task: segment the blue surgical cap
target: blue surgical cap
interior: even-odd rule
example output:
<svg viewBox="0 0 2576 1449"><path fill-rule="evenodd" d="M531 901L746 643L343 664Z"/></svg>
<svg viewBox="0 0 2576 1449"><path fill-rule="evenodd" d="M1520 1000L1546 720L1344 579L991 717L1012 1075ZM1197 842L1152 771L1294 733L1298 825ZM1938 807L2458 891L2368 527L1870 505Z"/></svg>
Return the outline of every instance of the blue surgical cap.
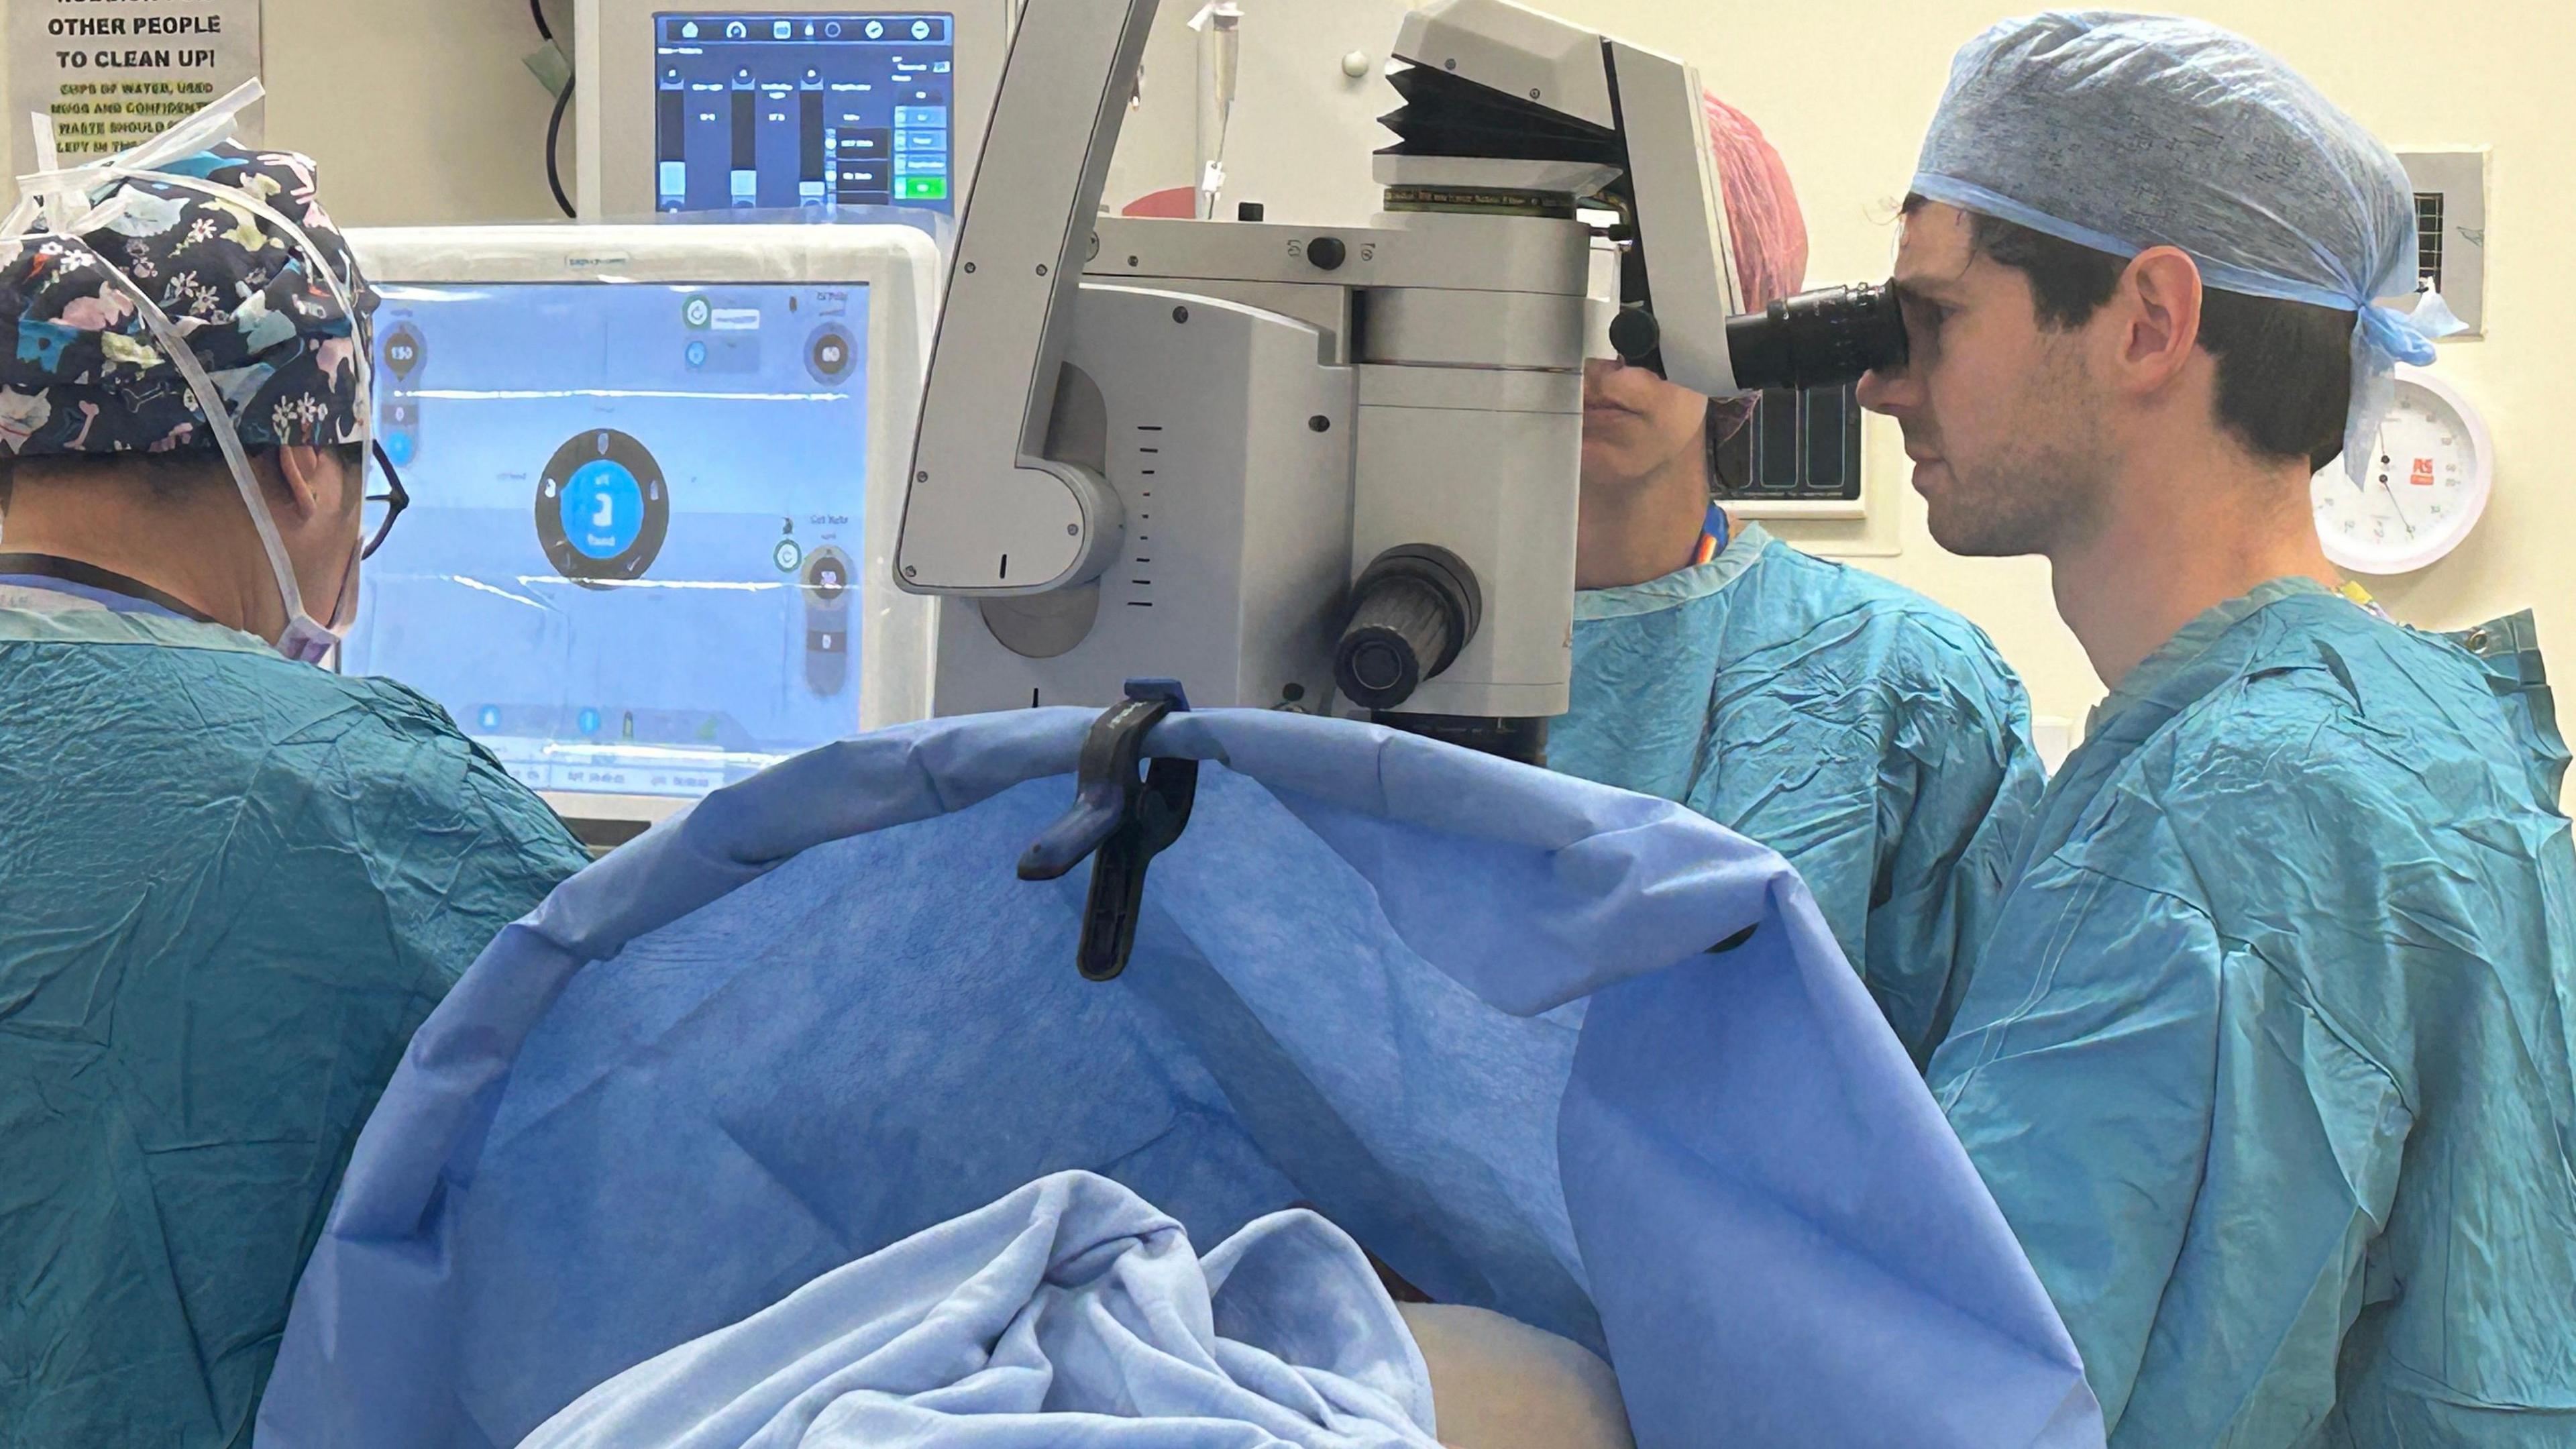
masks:
<svg viewBox="0 0 2576 1449"><path fill-rule="evenodd" d="M2122 257L2170 244L2192 256L2210 288L2358 312L2345 458L2356 479L2393 396L2393 364L2428 365L2435 357L2431 339L2461 326L2431 294L2413 317L2374 303L2418 288L2413 186L2390 151L2283 62L2231 32L2183 18L2096 11L2046 14L2001 22L1961 48L1910 189L1925 198Z"/></svg>

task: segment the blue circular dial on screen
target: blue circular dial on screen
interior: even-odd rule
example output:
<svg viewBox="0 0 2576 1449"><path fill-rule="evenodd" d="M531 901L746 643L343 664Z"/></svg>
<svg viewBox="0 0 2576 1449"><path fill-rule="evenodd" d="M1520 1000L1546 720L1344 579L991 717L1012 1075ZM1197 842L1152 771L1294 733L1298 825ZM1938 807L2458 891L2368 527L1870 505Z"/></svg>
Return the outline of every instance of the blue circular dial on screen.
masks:
<svg viewBox="0 0 2576 1449"><path fill-rule="evenodd" d="M562 491L559 505L564 533L573 548L590 559L607 560L628 552L643 531L643 491L632 473L620 462L600 458L577 468Z"/></svg>
<svg viewBox="0 0 2576 1449"><path fill-rule="evenodd" d="M608 588L644 577L667 536L670 512L668 487L657 462L638 440L618 430L602 429L577 434L558 448L542 473L534 503L534 527L550 563L564 576L587 587Z"/></svg>

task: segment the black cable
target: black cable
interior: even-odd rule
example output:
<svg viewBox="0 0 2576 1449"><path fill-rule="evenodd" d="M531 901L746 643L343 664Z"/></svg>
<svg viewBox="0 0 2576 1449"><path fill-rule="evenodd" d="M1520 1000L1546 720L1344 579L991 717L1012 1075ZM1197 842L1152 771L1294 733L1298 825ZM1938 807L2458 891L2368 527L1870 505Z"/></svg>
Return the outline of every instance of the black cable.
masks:
<svg viewBox="0 0 2576 1449"><path fill-rule="evenodd" d="M573 96L574 84L568 80L558 97L548 129L546 145L546 164L547 178L557 204L566 218L576 218L576 208L567 195L561 179L558 159L559 139L565 115Z"/></svg>
<svg viewBox="0 0 2576 1449"><path fill-rule="evenodd" d="M546 164L547 178L557 204L566 218L574 218L577 213L561 182L558 155L560 134L564 117L572 95L572 84L569 80L558 97L549 124L546 143ZM530 0L531 15L537 29L544 40L551 44L556 39L543 11L543 0Z"/></svg>

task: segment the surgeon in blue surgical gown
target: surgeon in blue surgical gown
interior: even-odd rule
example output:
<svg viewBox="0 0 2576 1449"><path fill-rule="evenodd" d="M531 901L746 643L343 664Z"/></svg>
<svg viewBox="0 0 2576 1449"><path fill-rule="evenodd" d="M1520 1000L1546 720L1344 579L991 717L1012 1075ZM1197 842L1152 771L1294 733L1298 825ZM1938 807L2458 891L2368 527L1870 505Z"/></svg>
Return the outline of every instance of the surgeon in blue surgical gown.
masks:
<svg viewBox="0 0 2576 1449"><path fill-rule="evenodd" d="M362 555L395 517L392 491L366 502L368 287L316 197L313 163L291 153L216 145L82 194L105 204L32 237L0 239L0 1025L0 1445L245 1447L296 1283L361 1125L413 1032L490 938L587 861L562 823L429 701L389 681L347 678L315 664L355 608ZM138 295L177 316L138 313Z"/></svg>
<svg viewBox="0 0 2576 1449"><path fill-rule="evenodd" d="M1642 369L1595 361L1587 378L1573 707L1551 730L1550 764L1569 774L1675 800L1786 855L1809 885L1842 946L1919 1065L1939 1043L1968 981L1966 962L1996 900L2011 847L2043 785L2022 685L1980 630L1951 611L1869 573L1811 557L1712 506L1712 447L1747 421L1743 403L1711 403ZM1805 265L1806 235L1782 161L1752 123L1712 97L1707 105L1747 307L1797 291Z"/></svg>
<svg viewBox="0 0 2576 1449"><path fill-rule="evenodd" d="M2432 364L2448 314L2430 294L2405 314L2374 302L2416 286L2413 187L2390 151L2288 67L2242 39L2191 20L2091 13L2005 22L1962 49L1910 190L1896 274L1914 344L1907 366L1866 379L1861 398L1901 423L1935 539L1959 554L2046 556L2060 611L2112 693L2041 804L1931 1085L2074 1335L2117 1449L2558 1449L2576 1442L2576 864L2558 797L2565 766L2528 614L2448 637L2399 627L2335 572L2311 516L2315 489L2389 489L2381 431L2394 363Z"/></svg>

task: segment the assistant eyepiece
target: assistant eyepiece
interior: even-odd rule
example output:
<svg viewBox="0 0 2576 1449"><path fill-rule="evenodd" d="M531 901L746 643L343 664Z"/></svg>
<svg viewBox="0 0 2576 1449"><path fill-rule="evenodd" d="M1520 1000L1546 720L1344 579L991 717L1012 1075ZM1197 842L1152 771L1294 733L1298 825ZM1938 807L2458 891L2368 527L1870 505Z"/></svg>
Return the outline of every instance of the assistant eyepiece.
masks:
<svg viewBox="0 0 2576 1449"><path fill-rule="evenodd" d="M1409 700L1422 683L1446 669L1474 637L1481 621L1482 595L1473 571L1451 551L1430 545L1411 545L1388 550L1370 565L1353 587L1351 613L1335 653L1336 681L1346 699L1371 710L1394 709Z"/></svg>

